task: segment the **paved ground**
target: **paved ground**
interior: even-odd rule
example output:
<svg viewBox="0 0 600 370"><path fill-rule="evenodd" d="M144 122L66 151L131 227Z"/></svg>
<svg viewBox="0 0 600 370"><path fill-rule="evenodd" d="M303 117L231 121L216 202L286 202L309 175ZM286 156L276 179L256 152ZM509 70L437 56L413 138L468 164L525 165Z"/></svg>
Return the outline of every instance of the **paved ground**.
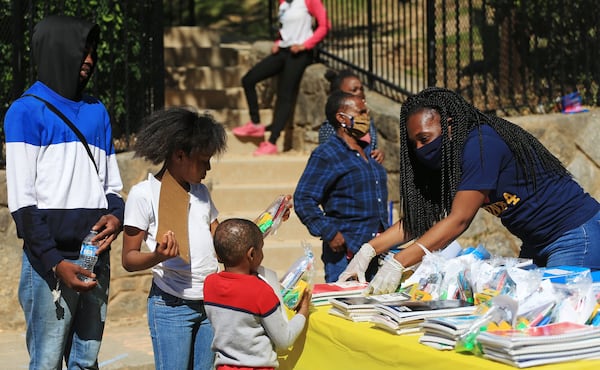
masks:
<svg viewBox="0 0 600 370"><path fill-rule="evenodd" d="M153 355L151 341L146 322L140 320L133 322L108 322L106 327L103 341L99 357L99 364L101 369L112 370L120 369L143 370L154 370ZM27 369L29 359L25 344L25 331L0 331L0 369L8 370Z"/></svg>

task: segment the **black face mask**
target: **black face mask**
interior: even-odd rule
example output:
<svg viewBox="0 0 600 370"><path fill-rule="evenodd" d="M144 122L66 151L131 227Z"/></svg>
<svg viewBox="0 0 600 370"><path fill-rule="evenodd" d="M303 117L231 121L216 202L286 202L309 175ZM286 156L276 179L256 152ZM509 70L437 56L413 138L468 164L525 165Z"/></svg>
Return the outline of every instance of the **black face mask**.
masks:
<svg viewBox="0 0 600 370"><path fill-rule="evenodd" d="M425 166L433 170L439 170L441 166L442 142L442 137L441 135L429 143L416 150L415 151L416 158Z"/></svg>

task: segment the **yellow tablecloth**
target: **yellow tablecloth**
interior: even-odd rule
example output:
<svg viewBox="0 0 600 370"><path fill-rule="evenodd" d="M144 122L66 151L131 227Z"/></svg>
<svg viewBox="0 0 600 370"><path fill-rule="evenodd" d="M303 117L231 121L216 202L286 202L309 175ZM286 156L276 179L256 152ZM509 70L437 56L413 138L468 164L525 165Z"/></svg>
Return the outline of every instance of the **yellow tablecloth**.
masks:
<svg viewBox="0 0 600 370"><path fill-rule="evenodd" d="M310 315L308 327L298 339L291 351L280 353L280 370L369 370L404 369L417 370L461 369L478 370L501 370L516 369L514 367L468 354L462 354L451 351L439 351L417 342L421 334L405 335L395 335L372 327L371 323L356 323L327 314L329 306L320 306ZM600 370L600 360L581 360L529 368L548 370Z"/></svg>

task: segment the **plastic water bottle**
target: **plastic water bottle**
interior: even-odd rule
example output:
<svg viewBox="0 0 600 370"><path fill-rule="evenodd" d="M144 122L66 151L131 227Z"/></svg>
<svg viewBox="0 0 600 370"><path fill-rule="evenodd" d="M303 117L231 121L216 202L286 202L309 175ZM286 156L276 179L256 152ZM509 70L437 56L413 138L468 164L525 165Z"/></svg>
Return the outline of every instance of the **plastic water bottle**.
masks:
<svg viewBox="0 0 600 370"><path fill-rule="evenodd" d="M98 246L96 242L92 242L92 239L97 235L97 231L90 231L88 235L84 239L81 246L79 259L75 262L79 265L89 271L93 271L95 265L98 259L96 253L98 249ZM85 282L94 280L86 276L79 274L78 277L80 280Z"/></svg>

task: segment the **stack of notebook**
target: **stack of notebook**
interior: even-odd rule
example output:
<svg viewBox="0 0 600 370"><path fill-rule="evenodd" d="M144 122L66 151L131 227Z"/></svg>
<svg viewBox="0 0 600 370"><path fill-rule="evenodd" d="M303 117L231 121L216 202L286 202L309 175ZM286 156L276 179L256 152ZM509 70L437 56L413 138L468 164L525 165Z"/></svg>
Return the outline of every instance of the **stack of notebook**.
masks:
<svg viewBox="0 0 600 370"><path fill-rule="evenodd" d="M567 322L558 323L529 328L522 331L517 330L482 332L478 335L477 339L481 345L485 357L497 361L521 368L583 359L600 358L600 353L598 349L600 345L600 328Z"/></svg>
<svg viewBox="0 0 600 370"><path fill-rule="evenodd" d="M400 304L408 300L410 297L403 293L390 293L390 294L366 296L340 297L329 299L332 307L328 312L332 315L344 318L353 321L370 321L371 316L377 313L375 306L379 304Z"/></svg>
<svg viewBox="0 0 600 370"><path fill-rule="evenodd" d="M445 350L450 350L454 349L456 342L462 334L466 332L476 320L481 317L477 315L466 315L462 316L436 317L425 318L420 327L423 334L419 339L420 343L427 345L436 349Z"/></svg>
<svg viewBox="0 0 600 370"><path fill-rule="evenodd" d="M434 300L432 301L408 301L398 304L378 304L374 306L376 313L372 316L370 321L374 323L376 327L383 329L394 334L402 334L420 331L420 324L427 318L434 318L464 315L472 315L475 311L476 307L466 301L458 300Z"/></svg>
<svg viewBox="0 0 600 370"><path fill-rule="evenodd" d="M356 296L362 296L365 289L368 285L368 283L361 283L357 281L345 281L347 282L325 283L314 284L312 291L312 301L313 305L318 306L328 304L330 299L334 298Z"/></svg>

